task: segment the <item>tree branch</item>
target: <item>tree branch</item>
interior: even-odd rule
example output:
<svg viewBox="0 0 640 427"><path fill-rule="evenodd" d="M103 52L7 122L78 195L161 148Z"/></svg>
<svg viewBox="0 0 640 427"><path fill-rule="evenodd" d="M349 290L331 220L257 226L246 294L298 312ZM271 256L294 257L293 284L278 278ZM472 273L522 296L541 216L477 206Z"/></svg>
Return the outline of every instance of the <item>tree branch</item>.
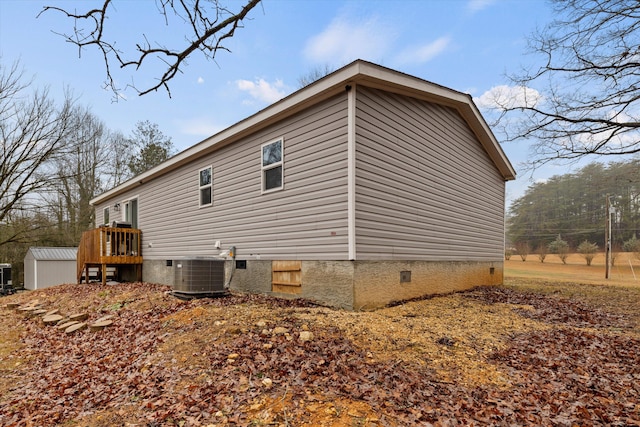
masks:
<svg viewBox="0 0 640 427"><path fill-rule="evenodd" d="M530 164L534 167L557 159L576 160L589 155L619 156L640 153L640 35L640 2L620 0L555 0L557 19L529 38L529 51L543 60L541 67L510 76L511 81L520 91L520 101L497 94L492 105L497 113L496 128L506 136L506 141L530 140L534 142L534 157ZM536 92L536 97L521 96Z"/></svg>
<svg viewBox="0 0 640 427"><path fill-rule="evenodd" d="M159 3L160 13L168 26L168 15L172 13L186 21L190 27L191 35L186 35L187 45L183 47L175 47L153 46L146 36L142 35L144 42L134 44L133 53L128 54L116 48L116 42L105 39L105 31L111 12L112 0L105 0L101 8L93 9L81 14L73 13L59 7L47 6L40 12L57 11L74 20L74 30L71 34L57 33L67 41L77 46L80 57L83 49L95 46L101 54L104 62L106 74L105 87L112 90L116 101L121 98L121 88L117 85L113 70L113 64L122 70L131 68L135 72L152 67L150 60L158 60L166 66L156 78L156 83L141 89L133 83L127 86L132 88L141 96L164 88L171 98L169 83L184 67L186 60L193 55L195 51L200 50L208 60L214 60L218 51L230 51L222 42L232 37L250 11L258 5L261 0L248 0L239 12L235 13L216 2L209 8L198 0L163 0ZM80 23L89 22L90 30L86 32Z"/></svg>

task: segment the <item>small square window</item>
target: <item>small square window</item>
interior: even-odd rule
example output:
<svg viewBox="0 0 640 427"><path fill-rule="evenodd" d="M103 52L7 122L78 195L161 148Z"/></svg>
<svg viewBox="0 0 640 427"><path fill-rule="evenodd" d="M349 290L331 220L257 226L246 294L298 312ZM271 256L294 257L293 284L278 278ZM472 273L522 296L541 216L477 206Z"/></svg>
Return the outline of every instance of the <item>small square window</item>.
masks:
<svg viewBox="0 0 640 427"><path fill-rule="evenodd" d="M199 171L199 193L200 197L199 204L200 207L212 205L212 167L207 167Z"/></svg>
<svg viewBox="0 0 640 427"><path fill-rule="evenodd" d="M262 145L261 150L262 157L261 161L262 177L262 191L265 192L283 189L283 138L279 139Z"/></svg>

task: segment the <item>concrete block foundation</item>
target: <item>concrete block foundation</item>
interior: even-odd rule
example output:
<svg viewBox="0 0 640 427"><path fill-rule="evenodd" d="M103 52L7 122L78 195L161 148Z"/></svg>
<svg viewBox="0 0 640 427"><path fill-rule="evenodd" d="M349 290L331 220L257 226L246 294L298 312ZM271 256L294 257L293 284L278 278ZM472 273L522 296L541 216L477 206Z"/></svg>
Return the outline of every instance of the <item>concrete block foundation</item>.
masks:
<svg viewBox="0 0 640 427"><path fill-rule="evenodd" d="M443 294L471 289L477 286L503 284L503 261L489 262L467 262L387 261L356 261L355 265L354 280L354 310L367 310L382 307L392 302L405 300L433 294Z"/></svg>
<svg viewBox="0 0 640 427"><path fill-rule="evenodd" d="M245 268L235 270L230 289L242 292L272 294L280 297L301 298L312 300L324 305L351 310L370 310L386 306L391 302L405 300L433 294L443 294L470 289L477 286L503 284L503 261L483 262L451 261L447 262L411 261L302 261L302 283L299 294L283 294L273 293L271 288L272 262L268 260L245 260ZM143 268L143 281L174 285L174 267L165 260L145 260ZM227 261L226 269L228 275L231 269L231 261Z"/></svg>

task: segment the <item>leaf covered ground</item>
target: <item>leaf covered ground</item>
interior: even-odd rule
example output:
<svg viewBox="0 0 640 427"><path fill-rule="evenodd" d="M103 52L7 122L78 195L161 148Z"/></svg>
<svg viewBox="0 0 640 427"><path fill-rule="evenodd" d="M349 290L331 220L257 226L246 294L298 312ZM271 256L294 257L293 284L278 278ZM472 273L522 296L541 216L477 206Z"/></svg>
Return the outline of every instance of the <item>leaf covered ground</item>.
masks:
<svg viewBox="0 0 640 427"><path fill-rule="evenodd" d="M182 301L170 296L166 287L142 283L110 285L66 285L2 298L0 304L34 302L66 314L88 312L91 321L112 313L114 325L98 332L84 330L69 335L13 308L0 307L3 330L0 340L0 426L168 426L279 425L283 426L526 425L640 425L640 288L551 283L515 279L503 287L478 288L471 291L413 301L372 312L350 312L322 307L300 300L284 300L258 295L233 295L225 298Z"/></svg>

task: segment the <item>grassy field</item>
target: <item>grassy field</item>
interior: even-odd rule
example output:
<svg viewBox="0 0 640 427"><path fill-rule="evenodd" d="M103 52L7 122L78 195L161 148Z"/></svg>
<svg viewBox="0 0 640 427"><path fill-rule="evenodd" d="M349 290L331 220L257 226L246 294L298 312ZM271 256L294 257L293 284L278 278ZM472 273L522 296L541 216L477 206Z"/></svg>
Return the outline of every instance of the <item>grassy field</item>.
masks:
<svg viewBox="0 0 640 427"><path fill-rule="evenodd" d="M614 266L610 268L609 280L605 278L605 258L603 253L599 253L593 260L591 265L587 266L583 256L579 254L570 254L564 265L557 255L548 254L543 263L539 260L538 256L534 254L529 255L523 263L520 256L515 255L505 262L505 278L535 279L562 282L572 282L590 284L604 284L624 286L640 286L640 260L631 253L620 253L616 254Z"/></svg>

